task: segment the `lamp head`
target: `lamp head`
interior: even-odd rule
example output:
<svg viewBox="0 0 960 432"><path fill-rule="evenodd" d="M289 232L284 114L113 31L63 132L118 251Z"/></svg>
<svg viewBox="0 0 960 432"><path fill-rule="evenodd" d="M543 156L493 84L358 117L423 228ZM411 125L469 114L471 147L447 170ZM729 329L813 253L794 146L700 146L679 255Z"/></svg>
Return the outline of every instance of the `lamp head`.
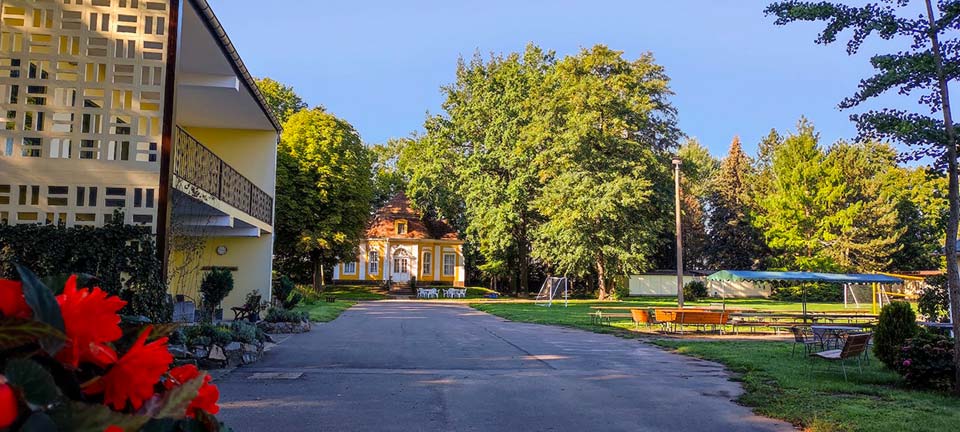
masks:
<svg viewBox="0 0 960 432"><path fill-rule="evenodd" d="M679 167L681 164L682 166L682 158L681 160L679 156L675 157L672 160L673 165Z"/></svg>

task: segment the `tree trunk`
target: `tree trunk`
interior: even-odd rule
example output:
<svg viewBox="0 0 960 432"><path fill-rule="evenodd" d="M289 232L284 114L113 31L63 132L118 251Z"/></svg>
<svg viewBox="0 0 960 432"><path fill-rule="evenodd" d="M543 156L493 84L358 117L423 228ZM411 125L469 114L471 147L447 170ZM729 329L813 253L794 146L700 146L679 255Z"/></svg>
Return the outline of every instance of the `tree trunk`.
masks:
<svg viewBox="0 0 960 432"><path fill-rule="evenodd" d="M523 295L523 297L527 297L529 290L529 269L530 265L529 260L529 251L525 241L522 241L520 245L519 271L519 284L517 296Z"/></svg>
<svg viewBox="0 0 960 432"><path fill-rule="evenodd" d="M597 259L596 265L598 282L598 299L602 301L609 299L610 295L607 288L606 280L605 267L602 256Z"/></svg>
<svg viewBox="0 0 960 432"><path fill-rule="evenodd" d="M952 321L955 338L954 357L956 376L954 392L960 396L960 270L957 266L957 248L958 226L960 222L960 180L958 176L957 153L957 138L952 117L947 77L943 69L943 61L938 39L938 31L931 0L926 0L926 5L930 28L929 36L932 44L932 53L934 58L942 104L942 109L947 137L947 146L949 218L946 230L945 255L947 270L947 282L952 310Z"/></svg>
<svg viewBox="0 0 960 432"><path fill-rule="evenodd" d="M319 253L311 253L311 259L313 266L313 288L314 292L321 293L323 289L323 266L321 256Z"/></svg>

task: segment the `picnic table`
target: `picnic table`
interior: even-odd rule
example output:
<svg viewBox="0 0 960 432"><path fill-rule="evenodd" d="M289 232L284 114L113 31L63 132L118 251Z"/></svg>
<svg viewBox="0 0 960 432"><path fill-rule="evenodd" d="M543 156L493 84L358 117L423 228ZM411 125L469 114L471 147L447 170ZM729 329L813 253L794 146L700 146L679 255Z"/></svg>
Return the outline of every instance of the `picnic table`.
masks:
<svg viewBox="0 0 960 432"><path fill-rule="evenodd" d="M828 350L832 341L838 346L844 335L851 333L858 333L862 331L863 327L852 326L830 325L812 325L811 329L817 341Z"/></svg>

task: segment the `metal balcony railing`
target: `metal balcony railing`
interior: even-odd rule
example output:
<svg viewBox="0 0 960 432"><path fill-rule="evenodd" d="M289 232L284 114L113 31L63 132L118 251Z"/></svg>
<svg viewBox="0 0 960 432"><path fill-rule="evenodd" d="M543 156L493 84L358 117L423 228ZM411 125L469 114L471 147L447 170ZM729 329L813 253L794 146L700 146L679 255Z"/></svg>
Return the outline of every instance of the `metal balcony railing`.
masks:
<svg viewBox="0 0 960 432"><path fill-rule="evenodd" d="M173 154L173 174L207 193L261 221L272 224L274 199L258 187L184 130L177 126Z"/></svg>

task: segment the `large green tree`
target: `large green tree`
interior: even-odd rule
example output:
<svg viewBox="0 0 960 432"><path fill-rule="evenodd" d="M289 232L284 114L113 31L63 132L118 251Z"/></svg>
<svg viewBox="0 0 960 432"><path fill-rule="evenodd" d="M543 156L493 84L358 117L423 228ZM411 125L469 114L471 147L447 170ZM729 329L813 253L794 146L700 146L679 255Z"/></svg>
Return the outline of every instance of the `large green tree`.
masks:
<svg viewBox="0 0 960 432"><path fill-rule="evenodd" d="M842 205L846 217L827 219L830 223L825 229L825 244L824 255L829 256L840 268L869 272L889 270L893 255L901 249L899 241L905 230L899 223L899 215L893 191L887 187L889 179L901 174L896 162L896 152L890 145L868 141L859 143L840 142L833 145L826 154L825 162L827 170L839 172L845 185Z"/></svg>
<svg viewBox="0 0 960 432"><path fill-rule="evenodd" d="M718 162L700 142L694 138L689 138L679 149L677 154L682 161L681 170L681 210L681 230L683 238L684 260L684 269L704 269L707 265L707 259L706 252L709 242L706 223L708 212L708 199L712 190L712 180L718 168Z"/></svg>
<svg viewBox="0 0 960 432"><path fill-rule="evenodd" d="M373 208L376 209L384 205L390 198L399 193L405 191L409 180L407 173L398 168L401 155L404 149L413 140L409 139L391 139L386 143L372 146L371 150L374 157L373 170Z"/></svg>
<svg viewBox="0 0 960 432"><path fill-rule="evenodd" d="M268 106L271 108L279 122L283 125L292 115L309 107L295 91L293 87L286 85L267 77L256 79L256 83Z"/></svg>
<svg viewBox="0 0 960 432"><path fill-rule="evenodd" d="M531 124L546 73L553 65L553 54L532 45L523 54L495 55L486 60L477 55L469 62L461 60L458 64L455 82L443 89L446 99L443 105L446 115L431 117L426 124L427 135L414 147L423 150L416 161L402 157L402 166L412 168L410 187L408 191L418 206L428 200L443 200L434 205L440 213L455 206L446 201L452 191L462 201L465 219L464 227L470 242L483 257L479 269L492 276L512 277L514 290L524 294L529 288L530 251L533 231L538 221L538 215L531 207L540 185L533 162L542 145Z"/></svg>
<svg viewBox="0 0 960 432"><path fill-rule="evenodd" d="M652 55L646 54L633 61L624 59L622 53L599 45L562 60L549 74L547 86L552 92L542 101L538 101L540 123L544 131L541 135L548 144L538 156L536 162L543 185L541 195L534 200L534 207L545 219L537 229L533 255L552 265L559 273L577 276L596 275L599 298L604 299L611 295L610 277L648 269L668 217L672 195L667 152L675 147L680 134L676 126L675 110L668 100L672 93L663 67L655 63Z"/></svg>
<svg viewBox="0 0 960 432"><path fill-rule="evenodd" d="M298 112L288 119L278 152L277 211L275 253L280 268L302 269L307 265L312 276L315 289L320 290L323 283L323 267L343 257L353 256L370 214L370 207L373 196L371 152L362 144L359 135L350 124L316 107Z"/></svg>
<svg viewBox="0 0 960 432"><path fill-rule="evenodd" d="M957 260L957 237L960 220L960 184L957 155L958 139L951 109L950 83L960 78L960 56L956 55L959 42L956 30L960 25L960 0L931 1L885 0L881 3L851 6L840 3L794 1L773 2L765 11L777 17L776 24L783 25L796 21L826 21L826 26L816 39L816 43L827 44L835 42L842 32L851 31L846 50L852 55L857 53L867 39L874 35L887 40L898 39L904 47L895 53L873 55L870 60L877 74L861 81L857 93L841 102L840 108L853 108L893 90L902 95L920 94L918 100L923 108L911 111L887 109L852 116L863 136L888 138L914 146L914 157L935 156L947 173L949 216L945 232L945 257L947 265L947 283L951 301L955 334L960 334L960 271ZM956 383L955 392L960 394L960 337L955 346Z"/></svg>
<svg viewBox="0 0 960 432"><path fill-rule="evenodd" d="M705 252L710 267L717 269L758 269L764 265L763 261L767 254L762 235L752 224L752 213L749 203L750 182L753 175L753 163L747 154L743 151L739 137L735 137L731 144L728 154L723 160L714 178L708 201L710 212L708 221L709 241Z"/></svg>
<svg viewBox="0 0 960 432"><path fill-rule="evenodd" d="M834 221L849 219L850 210L843 208L844 196L848 193L841 174L835 167L825 163L825 155L819 144L819 137L812 125L804 119L798 125L797 132L788 136L782 143L773 149L769 169L762 175L769 181L765 195L756 197L758 212L755 222L762 228L766 241L778 254L778 266L804 270L826 270L836 268L836 263L821 253L829 235L826 229Z"/></svg>

